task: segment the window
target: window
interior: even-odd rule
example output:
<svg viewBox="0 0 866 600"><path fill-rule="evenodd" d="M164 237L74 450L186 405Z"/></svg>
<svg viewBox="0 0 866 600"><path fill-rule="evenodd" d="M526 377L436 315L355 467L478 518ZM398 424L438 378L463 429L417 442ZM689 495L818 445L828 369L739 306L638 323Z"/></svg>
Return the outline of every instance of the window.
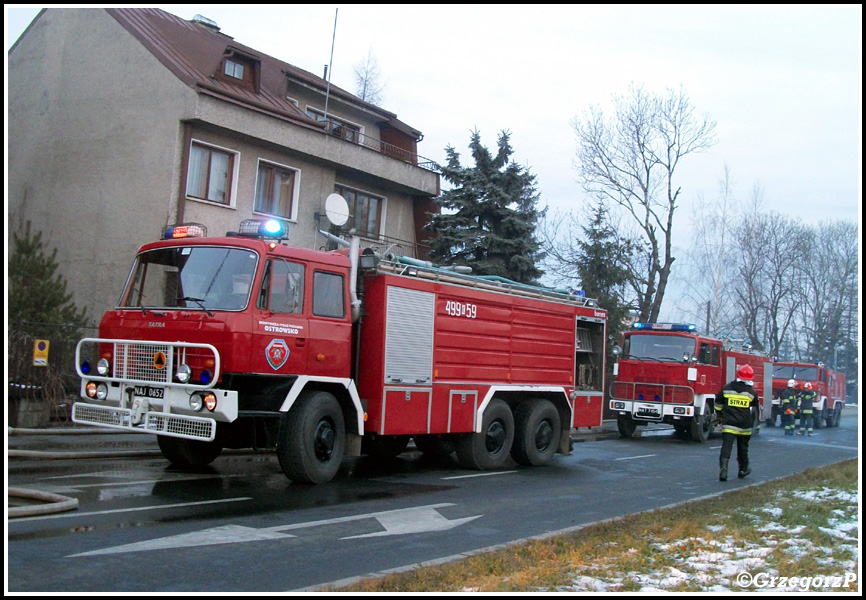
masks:
<svg viewBox="0 0 866 600"><path fill-rule="evenodd" d="M190 151L186 191L187 196L211 201L229 205L231 198L231 189L234 166L234 157L232 153L193 142Z"/></svg>
<svg viewBox="0 0 866 600"><path fill-rule="evenodd" d="M295 186L296 171L261 162L258 169L254 209L256 211L290 219L294 217L293 211L295 202Z"/></svg>
<svg viewBox="0 0 866 600"><path fill-rule="evenodd" d="M370 238L378 238L382 211L383 199L366 193L341 186L335 186L335 191L347 200L350 216L348 221L340 231L347 232L354 227L358 235Z"/></svg>
<svg viewBox="0 0 866 600"><path fill-rule="evenodd" d="M338 274L316 271L313 278L313 314L317 316L344 318L346 314L345 307L345 289L343 276Z"/></svg>
<svg viewBox="0 0 866 600"><path fill-rule="evenodd" d="M224 73L229 76L238 79L243 80L244 76L244 65L240 63L233 61L229 59L225 59Z"/></svg>
<svg viewBox="0 0 866 600"><path fill-rule="evenodd" d="M283 259L271 261L267 264L262 287L259 295L258 308L274 313L302 313L304 296L304 265L289 262Z"/></svg>
<svg viewBox="0 0 866 600"><path fill-rule="evenodd" d="M330 130L333 135L354 143L359 143L361 134L361 127L344 121L340 119L336 118L332 115L328 115L327 119L330 123ZM319 122L326 121L324 113L311 107L307 107L306 112L307 116Z"/></svg>
<svg viewBox="0 0 866 600"><path fill-rule="evenodd" d="M219 247L172 247L143 252L136 259L133 269L133 276L128 282L120 302L120 307L168 308L199 310L240 310L246 306L258 259L257 254L246 249Z"/></svg>

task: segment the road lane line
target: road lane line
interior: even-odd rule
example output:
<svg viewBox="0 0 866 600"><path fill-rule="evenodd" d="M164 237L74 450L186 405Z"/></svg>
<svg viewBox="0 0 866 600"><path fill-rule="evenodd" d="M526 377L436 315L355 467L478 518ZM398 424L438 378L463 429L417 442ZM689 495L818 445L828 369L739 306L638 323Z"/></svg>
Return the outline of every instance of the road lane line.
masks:
<svg viewBox="0 0 866 600"><path fill-rule="evenodd" d="M653 457L658 455L654 454L649 454L647 455L632 456L626 457L622 457L614 459L612 459L616 461L625 460L630 460L635 459Z"/></svg>
<svg viewBox="0 0 866 600"><path fill-rule="evenodd" d="M102 511L80 512L74 512L62 514L17 518L6 523L14 523L27 521L60 518L91 516L120 513L175 508L232 502L251 500L254 498L248 497L240 497L221 500L214 500L153 506L139 507L124 509L115 509Z"/></svg>

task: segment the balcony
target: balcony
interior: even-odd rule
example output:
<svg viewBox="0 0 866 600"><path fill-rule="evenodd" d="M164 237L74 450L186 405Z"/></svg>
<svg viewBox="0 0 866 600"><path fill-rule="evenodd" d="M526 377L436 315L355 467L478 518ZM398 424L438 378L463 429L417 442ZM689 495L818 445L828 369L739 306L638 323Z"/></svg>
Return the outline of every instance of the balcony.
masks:
<svg viewBox="0 0 866 600"><path fill-rule="evenodd" d="M439 173L438 167L435 162L399 147L364 134L357 129L340 122L325 120L326 131L335 137L340 138L350 143L361 145L376 152L419 167L435 173Z"/></svg>

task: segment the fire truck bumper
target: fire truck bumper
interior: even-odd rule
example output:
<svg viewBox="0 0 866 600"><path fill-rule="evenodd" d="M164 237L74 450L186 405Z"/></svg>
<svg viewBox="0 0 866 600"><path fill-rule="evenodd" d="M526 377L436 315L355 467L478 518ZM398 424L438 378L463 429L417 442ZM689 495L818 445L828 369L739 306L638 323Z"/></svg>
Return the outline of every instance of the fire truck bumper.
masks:
<svg viewBox="0 0 866 600"><path fill-rule="evenodd" d="M661 421L667 418L673 419L680 418L690 418L695 416L695 407L691 405L667 404L656 402L646 402L623 400L614 398L609 401L609 408L619 414L629 414L635 419L651 421Z"/></svg>
<svg viewBox="0 0 866 600"><path fill-rule="evenodd" d="M160 387L135 386L126 388L126 393L122 392L123 386L109 386L106 399L93 402L85 394L86 382L82 382L82 397L89 401L78 401L73 405L72 422L88 425L212 442L215 436L217 422L232 422L237 418L238 412L237 392L233 391L212 389L207 391L217 399L213 412L201 406L199 411L193 410L189 404L192 395L189 391L170 386Z"/></svg>
<svg viewBox="0 0 866 600"><path fill-rule="evenodd" d="M140 422L136 422L135 410L130 409L77 402L73 405L72 420L76 423L144 433L148 433L204 441L213 441L216 433L216 421L212 418L148 411L141 415Z"/></svg>

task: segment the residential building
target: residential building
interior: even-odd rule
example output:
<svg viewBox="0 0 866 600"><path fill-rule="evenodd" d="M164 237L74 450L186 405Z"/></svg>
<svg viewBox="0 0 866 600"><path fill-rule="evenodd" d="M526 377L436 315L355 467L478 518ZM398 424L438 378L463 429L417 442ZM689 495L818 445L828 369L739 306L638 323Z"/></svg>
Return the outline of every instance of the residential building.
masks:
<svg viewBox="0 0 866 600"><path fill-rule="evenodd" d="M399 120L395 114L368 103L313 74L236 41L213 22L201 16L188 21L154 8L51 8L42 11L8 53L8 160L7 205L9 229L16 232L28 220L49 247L58 249L60 269L79 307L86 307L93 318L115 305L137 246L158 238L164 226L181 222L203 223L212 235L236 230L243 219L270 215L290 222L290 244L311 248L328 248L324 203L329 194L340 193L349 203L350 226L363 236L363 245L396 249L399 254L427 258L417 249L440 186L436 166L416 154L422 133Z"/></svg>

